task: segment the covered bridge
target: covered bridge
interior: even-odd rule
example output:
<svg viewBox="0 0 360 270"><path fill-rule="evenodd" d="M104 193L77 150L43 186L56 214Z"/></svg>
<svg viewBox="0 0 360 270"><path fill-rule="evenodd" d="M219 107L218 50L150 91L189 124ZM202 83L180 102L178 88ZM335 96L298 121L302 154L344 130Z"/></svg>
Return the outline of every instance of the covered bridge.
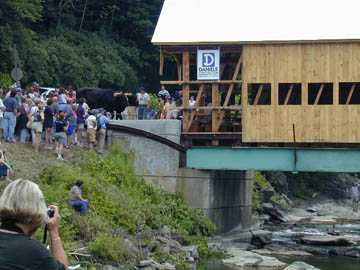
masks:
<svg viewBox="0 0 360 270"><path fill-rule="evenodd" d="M295 141L301 143L360 143L360 28L358 24L360 2L355 0L171 0L165 0L161 14L152 40L153 44L160 46L160 73L165 79L161 83L182 88L184 116L183 133L189 135L202 133L212 135L231 134L238 137L244 143L287 143ZM197 108L189 108L189 99L191 95L196 96ZM172 67L177 67L176 78L170 78L171 73L166 70Z"/></svg>

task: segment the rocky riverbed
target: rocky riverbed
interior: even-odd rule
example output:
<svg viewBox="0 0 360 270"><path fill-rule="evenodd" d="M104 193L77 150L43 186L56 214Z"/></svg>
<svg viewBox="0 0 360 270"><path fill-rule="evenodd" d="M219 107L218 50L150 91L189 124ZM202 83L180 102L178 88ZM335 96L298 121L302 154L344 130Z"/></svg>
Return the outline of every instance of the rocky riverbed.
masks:
<svg viewBox="0 0 360 270"><path fill-rule="evenodd" d="M348 270L357 265L360 270L360 214L352 212L348 202L335 203L327 201L309 206L300 206L285 213L273 205L264 205L265 212L264 216L259 217L257 226L250 231L245 232L235 231L230 234L212 239L212 244L226 250L229 257L223 260L224 264L231 268L240 269L284 269L289 270L304 269L319 269L303 262L315 261L320 258L327 258L333 261L337 259L344 261L349 261L349 268L334 268L330 265L322 270Z"/></svg>

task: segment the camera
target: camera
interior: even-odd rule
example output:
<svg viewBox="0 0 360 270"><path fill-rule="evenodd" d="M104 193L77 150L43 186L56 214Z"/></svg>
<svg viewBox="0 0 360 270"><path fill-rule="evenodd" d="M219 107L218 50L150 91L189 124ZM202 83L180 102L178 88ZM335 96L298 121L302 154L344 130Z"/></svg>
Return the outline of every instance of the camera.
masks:
<svg viewBox="0 0 360 270"><path fill-rule="evenodd" d="M55 214L55 210L52 208L48 208L47 213L47 214L49 218L53 218Z"/></svg>

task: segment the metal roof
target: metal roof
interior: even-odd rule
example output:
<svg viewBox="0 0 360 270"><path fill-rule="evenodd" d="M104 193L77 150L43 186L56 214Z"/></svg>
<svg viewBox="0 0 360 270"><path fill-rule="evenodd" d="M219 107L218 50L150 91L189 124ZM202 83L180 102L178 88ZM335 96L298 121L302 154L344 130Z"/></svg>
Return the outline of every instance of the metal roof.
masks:
<svg viewBox="0 0 360 270"><path fill-rule="evenodd" d="M165 0L161 14L152 41L156 45L186 44L208 44L227 43L231 44L242 43L311 41L360 40L359 14L360 6L360 0Z"/></svg>

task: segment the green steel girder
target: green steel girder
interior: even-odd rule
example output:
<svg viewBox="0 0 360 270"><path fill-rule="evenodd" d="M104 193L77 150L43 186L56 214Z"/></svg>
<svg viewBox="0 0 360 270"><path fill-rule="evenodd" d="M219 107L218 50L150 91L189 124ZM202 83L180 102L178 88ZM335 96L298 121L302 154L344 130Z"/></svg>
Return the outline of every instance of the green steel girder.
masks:
<svg viewBox="0 0 360 270"><path fill-rule="evenodd" d="M247 170L270 171L307 172L360 172L360 148L294 148L272 147L240 147L236 148L224 147L195 147L187 150L187 160L186 164L188 168L207 170Z"/></svg>

